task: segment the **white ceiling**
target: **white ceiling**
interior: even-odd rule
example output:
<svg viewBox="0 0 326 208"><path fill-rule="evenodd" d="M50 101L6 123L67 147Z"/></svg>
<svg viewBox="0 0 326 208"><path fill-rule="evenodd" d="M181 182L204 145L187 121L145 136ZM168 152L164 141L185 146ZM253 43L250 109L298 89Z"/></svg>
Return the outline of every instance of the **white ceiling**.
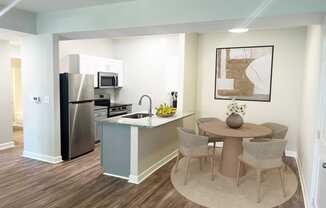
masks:
<svg viewBox="0 0 326 208"><path fill-rule="evenodd" d="M21 2L14 8L17 8L32 12L44 12L60 10L79 8L107 4L117 3L121 2L134 1L132 0L21 0ZM15 0L0 0L0 5L7 5L14 1Z"/></svg>
<svg viewBox="0 0 326 208"><path fill-rule="evenodd" d="M84 39L107 38L112 38L134 36L152 35L165 34L186 33L190 33L195 32L195 33L218 32L225 32L239 23L239 21L233 20L222 20L220 21L191 23L187 24L167 25L147 27L139 27L109 30L88 31L80 32L62 33L61 36L62 40ZM250 30L260 30L277 29L284 28L303 27L309 25L316 24L320 24L325 14L323 13L315 13L313 14L296 15L290 16L286 16L263 18L258 18L248 26Z"/></svg>

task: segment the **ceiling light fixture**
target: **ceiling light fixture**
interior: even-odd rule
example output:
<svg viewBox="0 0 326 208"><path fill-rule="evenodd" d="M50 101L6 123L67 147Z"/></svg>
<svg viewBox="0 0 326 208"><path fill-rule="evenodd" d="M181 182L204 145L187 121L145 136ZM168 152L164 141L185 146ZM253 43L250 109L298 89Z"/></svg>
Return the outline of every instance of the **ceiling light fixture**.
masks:
<svg viewBox="0 0 326 208"><path fill-rule="evenodd" d="M234 28L227 30L231 33L244 33L249 31L249 29L247 28Z"/></svg>

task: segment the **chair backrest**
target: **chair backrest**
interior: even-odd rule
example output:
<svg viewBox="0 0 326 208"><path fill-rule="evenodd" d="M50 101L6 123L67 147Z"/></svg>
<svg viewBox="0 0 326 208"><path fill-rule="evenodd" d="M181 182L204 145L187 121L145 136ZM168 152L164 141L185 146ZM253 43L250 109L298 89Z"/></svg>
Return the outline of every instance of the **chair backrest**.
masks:
<svg viewBox="0 0 326 208"><path fill-rule="evenodd" d="M198 132L200 135L205 135L205 134L199 127L200 124L213 121L221 121L220 119L213 117L208 117L204 118L201 118L197 119L196 124L197 122Z"/></svg>
<svg viewBox="0 0 326 208"><path fill-rule="evenodd" d="M198 148L203 147L207 147L208 149L208 137L204 136L197 135L194 130L182 128L176 128L178 129L179 145L179 150L180 150L182 154L187 155L194 151Z"/></svg>
<svg viewBox="0 0 326 208"><path fill-rule="evenodd" d="M263 123L262 125L271 129L272 130L272 134L269 136L273 139L285 139L286 135L288 131L288 127L284 125L276 123L269 122L267 123Z"/></svg>
<svg viewBox="0 0 326 208"><path fill-rule="evenodd" d="M282 157L286 147L287 141L288 140L282 139L274 139L269 141L263 142L258 142L244 141L243 144L243 154L248 154L254 158L258 160L278 159Z"/></svg>

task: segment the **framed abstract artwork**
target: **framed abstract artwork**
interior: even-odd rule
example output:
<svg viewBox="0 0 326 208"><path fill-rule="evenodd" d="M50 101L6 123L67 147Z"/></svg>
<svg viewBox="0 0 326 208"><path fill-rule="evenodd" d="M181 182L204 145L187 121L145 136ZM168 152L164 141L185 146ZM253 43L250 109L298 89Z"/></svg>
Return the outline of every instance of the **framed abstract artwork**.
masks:
<svg viewBox="0 0 326 208"><path fill-rule="evenodd" d="M216 49L215 85L215 99L220 99L227 100L231 99L251 101L271 102L272 77L273 63L274 46L270 45L266 46L255 46L241 47L219 48Z"/></svg>

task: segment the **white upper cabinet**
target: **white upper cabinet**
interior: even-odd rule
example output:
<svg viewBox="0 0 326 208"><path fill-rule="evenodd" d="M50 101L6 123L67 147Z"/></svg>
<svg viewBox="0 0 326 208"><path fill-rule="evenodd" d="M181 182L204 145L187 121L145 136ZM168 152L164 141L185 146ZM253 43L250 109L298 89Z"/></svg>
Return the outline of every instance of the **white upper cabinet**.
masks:
<svg viewBox="0 0 326 208"><path fill-rule="evenodd" d="M123 85L123 61L119 60L111 59L107 59L107 63L106 68L104 71L104 72L108 72L117 73L119 78L118 87L122 87Z"/></svg>
<svg viewBox="0 0 326 208"><path fill-rule="evenodd" d="M80 73L83 74L93 74L94 76L94 87L98 87L98 75L97 77L98 72L108 72L117 73L119 78L119 87L123 87L123 61L119 60L112 59L100 57L90 56L78 54L71 54L66 57L65 57L61 60L60 69L61 67L60 72Z"/></svg>

